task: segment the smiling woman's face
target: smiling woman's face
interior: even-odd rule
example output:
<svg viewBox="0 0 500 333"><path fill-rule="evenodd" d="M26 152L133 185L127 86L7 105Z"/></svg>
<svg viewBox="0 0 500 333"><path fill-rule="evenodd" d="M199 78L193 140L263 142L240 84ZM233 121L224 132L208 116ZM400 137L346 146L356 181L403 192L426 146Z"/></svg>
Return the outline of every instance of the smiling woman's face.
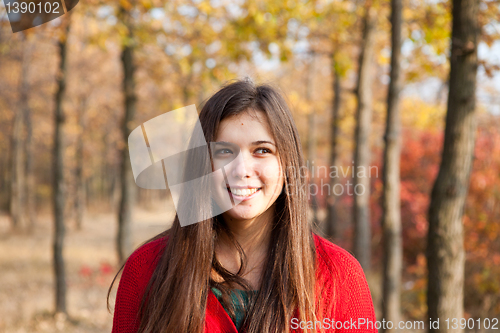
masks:
<svg viewBox="0 0 500 333"><path fill-rule="evenodd" d="M283 189L283 174L275 141L270 131L267 118L263 112L250 110L237 115L229 117L221 121L214 145L212 147L213 160L215 170L224 166L227 182L221 179L216 187L216 196L220 198L228 195L235 204L231 209L223 213L224 218L229 218L233 220L251 220L265 212L277 199Z"/></svg>

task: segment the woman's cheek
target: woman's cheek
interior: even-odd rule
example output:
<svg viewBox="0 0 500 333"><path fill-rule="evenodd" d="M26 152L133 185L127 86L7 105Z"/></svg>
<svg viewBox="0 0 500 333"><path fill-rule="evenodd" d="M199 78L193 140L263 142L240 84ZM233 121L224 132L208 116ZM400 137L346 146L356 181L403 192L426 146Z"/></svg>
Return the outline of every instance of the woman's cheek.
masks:
<svg viewBox="0 0 500 333"><path fill-rule="evenodd" d="M262 165L260 171L261 169L261 178L268 180L272 183L277 182L277 181L280 177L281 171L280 165L272 161L270 162Z"/></svg>

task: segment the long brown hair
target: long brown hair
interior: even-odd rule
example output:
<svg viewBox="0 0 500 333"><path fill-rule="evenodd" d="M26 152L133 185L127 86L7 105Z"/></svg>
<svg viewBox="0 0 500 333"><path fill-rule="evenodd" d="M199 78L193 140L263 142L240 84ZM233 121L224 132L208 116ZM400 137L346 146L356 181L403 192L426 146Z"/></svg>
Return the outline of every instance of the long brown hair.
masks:
<svg viewBox="0 0 500 333"><path fill-rule="evenodd" d="M306 180L298 174L304 164L299 136L290 111L284 99L278 91L269 85L255 85L247 80L230 83L217 92L206 102L199 115L206 142L214 141L221 121L227 117L251 110L264 111L275 140L284 176L284 189L275 202L275 214L272 231L272 240L263 272L260 289L247 307L243 327L247 333L276 333L289 332L291 319L296 309L300 321L316 320L315 284L316 256L312 228L307 218L307 200L305 191L292 191L288 189L302 189ZM139 314L140 325L139 332L150 333L178 332L203 333L207 299L210 287L218 287L223 295L223 303L233 317L234 311L228 295L229 290L225 285L212 280L210 271L214 270L230 285L239 285L246 290L251 290L250 286L240 275L243 269L234 274L223 268L215 254L215 246L220 235L224 233L231 239L240 253L241 267L246 267L245 255L220 216L209 218L198 223L181 227L177 214L171 228L149 240L168 237L168 241L142 298Z"/></svg>

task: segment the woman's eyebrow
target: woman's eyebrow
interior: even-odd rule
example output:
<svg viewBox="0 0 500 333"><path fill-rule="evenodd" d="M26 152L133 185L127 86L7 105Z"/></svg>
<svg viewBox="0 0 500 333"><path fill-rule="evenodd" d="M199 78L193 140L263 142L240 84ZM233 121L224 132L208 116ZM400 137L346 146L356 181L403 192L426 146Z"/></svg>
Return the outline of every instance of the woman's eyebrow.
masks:
<svg viewBox="0 0 500 333"><path fill-rule="evenodd" d="M261 140L253 142L250 144L254 145L258 145L267 143L269 144L276 145L273 142L264 140Z"/></svg>
<svg viewBox="0 0 500 333"><path fill-rule="evenodd" d="M250 144L252 145L254 145L267 144L265 143L269 144L274 145L276 144L270 141L264 140L258 140L260 141L255 141ZM235 145L229 142L222 141L218 141L213 143L220 145L229 145L227 146Z"/></svg>

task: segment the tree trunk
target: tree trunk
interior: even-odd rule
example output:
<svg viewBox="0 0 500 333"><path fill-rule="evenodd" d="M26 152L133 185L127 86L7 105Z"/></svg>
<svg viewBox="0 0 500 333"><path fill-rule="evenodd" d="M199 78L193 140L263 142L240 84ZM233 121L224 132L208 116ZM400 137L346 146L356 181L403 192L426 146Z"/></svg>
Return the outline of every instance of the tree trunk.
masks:
<svg viewBox="0 0 500 333"><path fill-rule="evenodd" d="M19 94L18 107L14 117L14 125L12 135L12 158L11 173L12 177L11 184L11 193L12 197L10 203L10 214L13 228L19 230L28 230L26 223L26 193L26 169L28 157L27 150L27 134L28 129L25 122L26 118L29 113L28 97L28 93L29 53L29 43L25 34L22 32L22 45L21 68L19 80Z"/></svg>
<svg viewBox="0 0 500 333"><path fill-rule="evenodd" d="M310 185L316 185L316 175L314 172L314 165L316 158L316 145L317 141L316 132L316 116L314 111L308 114L308 160L311 172L310 177ZM321 188L313 186L309 188L308 194L309 194L311 202L312 218L312 223L317 226L318 220L318 208L317 195L321 189Z"/></svg>
<svg viewBox="0 0 500 333"><path fill-rule="evenodd" d="M117 244L118 258L120 263L124 262L132 250L132 242L131 227L132 211L135 200L136 192L127 143L129 134L132 130L132 121L134 117L136 106L136 98L134 74L135 68L133 58L134 53L133 50L134 46L132 43L134 40L132 23L132 19L130 13L127 9L121 8L121 12L123 21L128 30L128 34L127 39L124 43L121 56L124 74L123 79L124 102L125 112L122 127L122 138L124 145L121 156L121 196L119 210Z"/></svg>
<svg viewBox="0 0 500 333"><path fill-rule="evenodd" d="M12 134L12 152L13 156L11 160L12 164L11 175L12 173L11 190L10 213L12 220L12 225L14 229L25 230L29 230L28 218L31 226L33 202L31 192L32 178L32 157L30 156L31 138L32 134L30 109L29 104L29 80L28 78L30 66L31 47L26 35L22 32L22 41L21 71L19 79L19 94L18 109L14 117L14 126Z"/></svg>
<svg viewBox="0 0 500 333"><path fill-rule="evenodd" d="M36 220L36 179L34 171L34 160L33 156L34 152L33 145L33 134L32 121L31 108L28 107L25 112L26 136L25 146L26 158L25 170L26 178L25 189L26 199L26 203L28 223L28 231L33 233Z"/></svg>
<svg viewBox="0 0 500 333"><path fill-rule="evenodd" d="M316 147L317 143L316 130L316 117L315 110L311 108L307 117L308 124L307 129L307 133L308 137L307 142L307 161L309 165L309 185L315 185L314 163L316 158ZM311 62L308 69L306 84L306 98L310 106L314 105L312 94L313 90L314 67L315 55L313 51L311 54ZM318 209L317 199L316 195L319 190L318 188L309 186L308 193L310 197L310 201L312 213L312 221L313 225L317 225L318 221L317 213Z"/></svg>
<svg viewBox="0 0 500 333"><path fill-rule="evenodd" d="M29 69L29 65L31 62L32 47L26 39L24 48L23 57L21 91L21 98L22 108L25 124L26 136L24 144L25 160L25 167L24 171L25 177L24 191L25 201L25 214L27 218L27 232L33 232L36 218L36 180L34 172L33 143L32 113L29 104L29 93L30 89L28 77Z"/></svg>
<svg viewBox="0 0 500 333"><path fill-rule="evenodd" d="M12 179L14 152L13 153L14 143L15 115L12 120L12 125L10 126L11 132L9 135L10 140L9 141L8 151L3 153L8 157L4 160L1 160L3 169L4 170L3 177L3 186L0 188L5 191L4 195L5 199L5 203L2 203L3 208L11 214L12 194ZM14 223L11 218L11 224L14 229Z"/></svg>
<svg viewBox="0 0 500 333"><path fill-rule="evenodd" d="M357 108L356 115L357 121L355 135L355 141L356 143L354 161L355 168L354 172L354 207L353 211L354 223L354 254L361 265L366 270L370 269L371 253L371 234L369 200L370 196L370 181L369 177L370 149L370 144L369 139L371 130L372 110L372 60L374 56L375 30L375 21L374 12L371 8L370 4L367 5L364 21L363 34L361 46L361 53L359 59L358 77L357 90Z"/></svg>
<svg viewBox="0 0 500 333"><path fill-rule="evenodd" d="M390 81L387 100L387 110L384 158L382 207L383 211L382 221L384 258L383 259L383 283L382 316L386 321L400 322L401 275L402 271L402 245L400 201L400 162L401 136L399 106L399 96L401 88L400 62L401 52L402 0L391 0L392 47ZM387 332L384 325L382 332Z"/></svg>
<svg viewBox="0 0 500 333"><path fill-rule="evenodd" d="M462 220L472 164L476 128L475 111L475 101L477 66L477 46L479 30L478 15L479 0L454 0L452 12L453 17L450 62L450 80L443 150L439 172L432 190L429 212L429 225L427 251L428 281L427 303L428 307L428 317L434 320L441 319L439 329L428 328L433 332L463 332L459 324L457 329L447 329L444 321L448 318L463 318L464 249L463 228Z"/></svg>
<svg viewBox="0 0 500 333"><path fill-rule="evenodd" d="M0 184L0 209L10 212L11 196L11 183L12 181L10 175L12 171L12 163L13 155L12 157L13 138L12 134L5 131L6 137L9 137L9 143L5 150L3 151L5 158L0 160L0 169L1 173ZM13 129L13 125L9 128ZM11 122L14 123L14 120Z"/></svg>
<svg viewBox="0 0 500 333"><path fill-rule="evenodd" d="M13 230L20 230L24 225L24 214L23 214L25 205L24 186L24 159L23 148L24 144L23 117L23 112L21 108L15 112L13 124L11 155L12 153L11 162L11 185L10 214Z"/></svg>
<svg viewBox="0 0 500 333"><path fill-rule="evenodd" d="M65 198L64 163L64 131L65 117L63 109L63 103L65 95L66 81L67 41L70 29L70 16L65 23L66 25L58 43L59 47L60 63L57 75L57 91L55 97L55 116L54 139L53 166L53 197L55 226L54 230L53 253L56 295L55 300L55 312L67 314L66 299L66 288L65 265L63 255L63 245L65 234L65 225L64 221L65 213Z"/></svg>
<svg viewBox="0 0 500 333"><path fill-rule="evenodd" d="M332 68L334 99L333 98L332 112L330 126L330 161L328 165L338 167L339 163L338 148L338 140L340 129L339 124L340 118L339 114L341 101L341 87L340 83L341 79L340 74L333 57L332 58ZM339 182L338 177L330 177L330 192L327 199L327 210L326 233L331 239L339 236L339 230L337 214L338 202L339 199L335 193L335 187Z"/></svg>
<svg viewBox="0 0 500 333"><path fill-rule="evenodd" d="M84 158L83 157L83 148L84 150L83 141L83 135L85 127L85 117L86 105L87 101L86 98L82 97L79 104L78 121L78 127L79 125L78 133L76 153L75 159L76 158L75 183L75 206L74 204L75 211L75 225L77 230L82 230L82 223L85 210L85 191L83 169Z"/></svg>

